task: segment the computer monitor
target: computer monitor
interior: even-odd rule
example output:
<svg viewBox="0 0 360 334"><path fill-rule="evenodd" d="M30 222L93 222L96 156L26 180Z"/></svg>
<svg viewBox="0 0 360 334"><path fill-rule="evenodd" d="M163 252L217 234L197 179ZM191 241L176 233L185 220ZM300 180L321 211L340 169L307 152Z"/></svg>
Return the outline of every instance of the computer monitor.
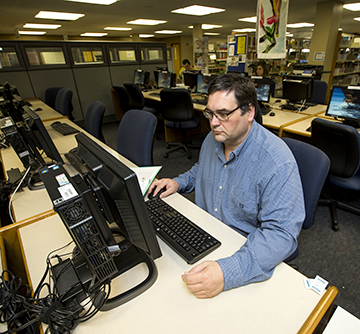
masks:
<svg viewBox="0 0 360 334"><path fill-rule="evenodd" d="M144 86L148 83L149 77L149 72L147 72L143 70L138 69L134 71L134 74L133 83L140 86Z"/></svg>
<svg viewBox="0 0 360 334"><path fill-rule="evenodd" d="M326 115L342 120L346 124L353 125L351 126L359 127L360 117L360 86L349 86L345 87L335 86L332 89L328 106L327 105Z"/></svg>
<svg viewBox="0 0 360 334"><path fill-rule="evenodd" d="M107 310L120 305L141 293L155 281L157 273L153 260L162 256L161 251L141 192L136 174L116 158L107 150L82 133L75 135L78 145L76 151L72 154L76 156L78 175L75 181L71 178L58 166L43 169L41 173L45 186L54 205L54 210L58 212L81 254L79 259L74 262L85 262L86 266L78 266L82 271L76 270L81 280L88 280L84 286L90 292L140 263L145 262L149 268L149 276L145 281L126 293L110 299L101 310ZM110 269L104 273L104 264Z"/></svg>
<svg viewBox="0 0 360 334"><path fill-rule="evenodd" d="M197 81L197 75L201 72L197 70L187 70L183 72L185 86L189 86L191 90L192 90L196 91Z"/></svg>
<svg viewBox="0 0 360 334"><path fill-rule="evenodd" d="M298 75L285 75L282 82L283 92L283 99L287 99L287 104L282 106L282 108L292 110L299 110L307 108L306 104L306 100L311 99L313 95L314 79L313 77ZM301 103L300 107L295 105Z"/></svg>
<svg viewBox="0 0 360 334"><path fill-rule="evenodd" d="M262 115L265 115L271 111L271 108L268 104L270 101L271 88L272 80L267 78L258 77L254 77L250 80L254 83L257 95L257 99Z"/></svg>
<svg viewBox="0 0 360 334"><path fill-rule="evenodd" d="M198 74L197 79L197 93L207 95L209 86L214 79L215 81L216 75L210 75L202 74Z"/></svg>
<svg viewBox="0 0 360 334"><path fill-rule="evenodd" d="M166 72L164 71L160 71L162 72L158 72L158 88L170 88L175 86L176 77L175 73Z"/></svg>

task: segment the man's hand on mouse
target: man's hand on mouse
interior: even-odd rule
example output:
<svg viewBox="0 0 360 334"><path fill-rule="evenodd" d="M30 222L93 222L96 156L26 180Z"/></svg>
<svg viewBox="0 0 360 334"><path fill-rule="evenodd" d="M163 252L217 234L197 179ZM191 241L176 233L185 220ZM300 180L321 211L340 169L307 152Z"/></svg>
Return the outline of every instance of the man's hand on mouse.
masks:
<svg viewBox="0 0 360 334"><path fill-rule="evenodd" d="M165 191L161 193L159 197L162 198L166 197L173 193L177 192L179 188L179 184L175 181L171 179L167 178L163 178L165 179L156 180L153 182L149 188L148 193L150 194L154 189L154 193L153 196L155 197L160 190L161 189L165 188L166 190Z"/></svg>

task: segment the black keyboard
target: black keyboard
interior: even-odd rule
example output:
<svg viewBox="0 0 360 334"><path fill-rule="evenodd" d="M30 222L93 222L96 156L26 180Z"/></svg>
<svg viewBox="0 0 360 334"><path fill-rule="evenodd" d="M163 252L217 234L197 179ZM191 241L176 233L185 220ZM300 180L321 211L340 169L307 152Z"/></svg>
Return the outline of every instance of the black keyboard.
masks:
<svg viewBox="0 0 360 334"><path fill-rule="evenodd" d="M51 126L52 128L63 135L67 135L74 134L80 132L80 131L66 123L62 123L57 121L57 122L52 123Z"/></svg>
<svg viewBox="0 0 360 334"><path fill-rule="evenodd" d="M148 200L146 203L150 218L152 220L157 235L175 251L180 256L189 264L193 264L210 253L221 245L219 241L209 234L159 198L154 198L156 199Z"/></svg>
<svg viewBox="0 0 360 334"><path fill-rule="evenodd" d="M194 103L203 105L207 105L208 100L206 99L192 99L193 104Z"/></svg>

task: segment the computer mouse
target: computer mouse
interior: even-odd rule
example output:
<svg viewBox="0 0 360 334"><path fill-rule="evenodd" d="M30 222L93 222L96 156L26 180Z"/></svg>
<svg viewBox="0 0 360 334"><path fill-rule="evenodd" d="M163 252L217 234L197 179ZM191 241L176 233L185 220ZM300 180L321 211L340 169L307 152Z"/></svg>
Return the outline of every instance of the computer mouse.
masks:
<svg viewBox="0 0 360 334"><path fill-rule="evenodd" d="M41 108L37 108L33 111L41 111L43 109Z"/></svg>
<svg viewBox="0 0 360 334"><path fill-rule="evenodd" d="M276 113L272 112L268 115L271 116L275 116L275 114Z"/></svg>
<svg viewBox="0 0 360 334"><path fill-rule="evenodd" d="M274 102L276 103L280 103L281 101L282 100L278 99Z"/></svg>
<svg viewBox="0 0 360 334"><path fill-rule="evenodd" d="M156 187L155 187L149 195L148 193L148 199L151 200L157 198L159 198L160 194L164 192L165 190L166 192L166 188L165 187L160 189L158 193L157 193L155 197L154 194Z"/></svg>

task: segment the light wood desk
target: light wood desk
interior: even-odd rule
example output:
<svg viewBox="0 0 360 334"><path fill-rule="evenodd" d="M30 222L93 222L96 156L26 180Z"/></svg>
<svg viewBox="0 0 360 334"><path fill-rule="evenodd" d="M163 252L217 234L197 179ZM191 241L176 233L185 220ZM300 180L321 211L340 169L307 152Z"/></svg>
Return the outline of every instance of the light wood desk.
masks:
<svg viewBox="0 0 360 334"><path fill-rule="evenodd" d="M50 107L38 98L31 98L25 100L32 104L31 108L35 111L36 114L38 114L42 121L51 121L60 120L67 117L58 112ZM36 111L39 107L41 110Z"/></svg>
<svg viewBox="0 0 360 334"><path fill-rule="evenodd" d="M187 289L181 278L181 274L192 268L165 244L158 238L163 256L155 261L158 269L158 277L154 285L138 297L123 305L110 311L98 313L94 318L80 325L74 330L74 334L84 333L89 334L102 332L113 333L120 329L128 333L232 333L287 333L311 333L322 316L330 306L337 293L337 289L332 287L322 296L311 290L305 289L303 280L304 276L287 265L282 263L276 267L273 277L266 281L230 290L210 299L196 299ZM58 214L20 229L19 234L30 283L35 289L44 272L46 256L52 251L68 243L70 238ZM220 247L204 259L213 260L231 255L245 242L245 238L198 207L179 194L174 194L164 200L223 242ZM145 267L141 265L115 279L112 284L112 293L117 294L130 288L145 278L147 274ZM62 252L71 251L72 246Z"/></svg>
<svg viewBox="0 0 360 334"><path fill-rule="evenodd" d="M7 270L7 262L5 250L5 246L3 238L0 235L0 273L2 274L4 270ZM6 324L4 324L0 323L0 330L1 332L5 332L8 329ZM8 279L8 275L6 274L4 274L5 279Z"/></svg>

